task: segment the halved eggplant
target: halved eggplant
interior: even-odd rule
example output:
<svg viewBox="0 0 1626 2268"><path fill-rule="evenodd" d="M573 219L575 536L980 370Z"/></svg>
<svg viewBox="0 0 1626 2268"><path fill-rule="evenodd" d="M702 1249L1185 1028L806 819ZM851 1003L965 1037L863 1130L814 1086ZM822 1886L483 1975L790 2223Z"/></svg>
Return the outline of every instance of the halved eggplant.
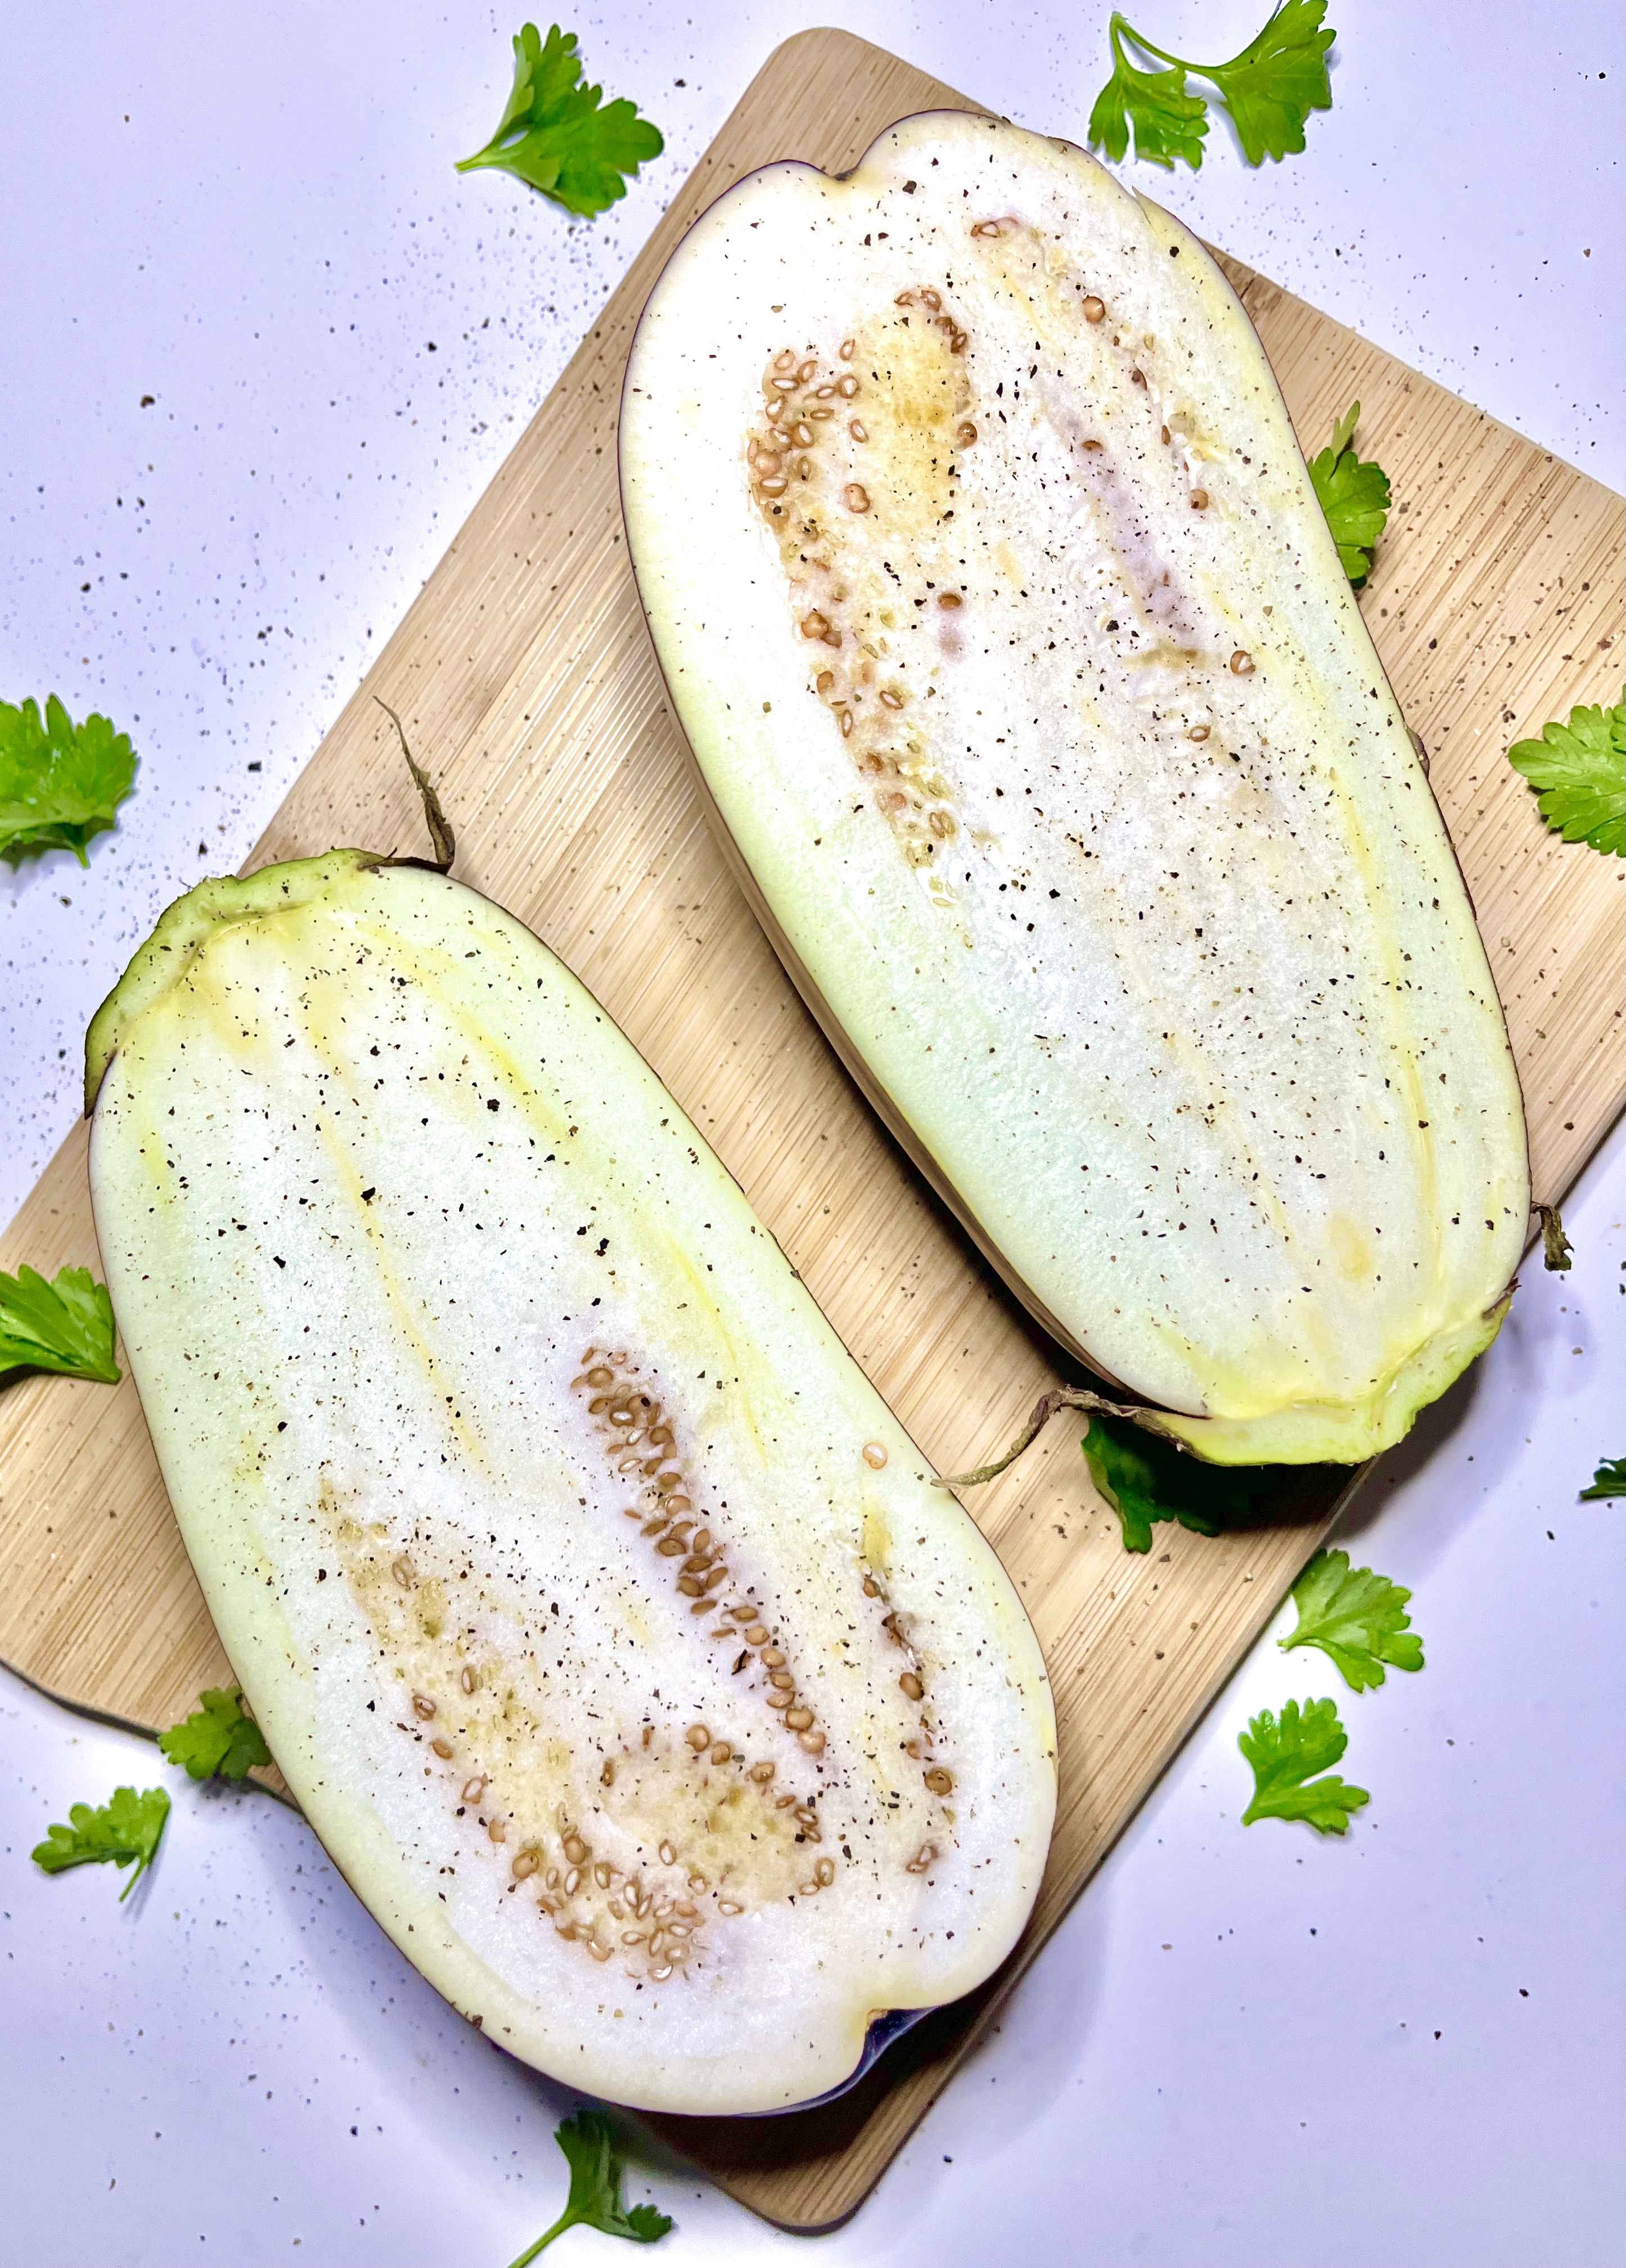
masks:
<svg viewBox="0 0 1626 2268"><path fill-rule="evenodd" d="M820 2094L855 2069L872 2013L944 2002L989 1976L1027 1918L1048 1850L1056 1793L1054 1717L1040 1649L1011 1581L839 1343L717 1160L605 1012L517 920L439 873L342 851L198 887L168 910L92 1027L87 1063L94 1213L116 1314L180 1529L227 1652L291 1787L344 1875L418 1970L503 2047L576 2086L635 2105L690 2112L768 2111Z"/></svg>
<svg viewBox="0 0 1626 2268"><path fill-rule="evenodd" d="M691 230L651 298L630 356L620 437L629 547L657 649L728 850L792 975L872 1101L1030 1309L1066 1346L1145 1403L1139 1419L1218 1462L1357 1462L1394 1440L1496 1334L1526 1235L1529 1191L1521 1101L1501 1012L1449 839L1349 587L1260 344L1225 277L1192 234L1071 146L957 112L904 121L842 180L784 164L742 180Z"/></svg>

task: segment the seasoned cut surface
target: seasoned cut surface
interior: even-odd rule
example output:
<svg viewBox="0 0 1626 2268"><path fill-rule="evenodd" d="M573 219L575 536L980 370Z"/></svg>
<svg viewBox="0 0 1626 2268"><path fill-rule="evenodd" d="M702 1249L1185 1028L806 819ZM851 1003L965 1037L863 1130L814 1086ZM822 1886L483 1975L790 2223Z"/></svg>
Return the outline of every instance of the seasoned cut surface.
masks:
<svg viewBox="0 0 1626 2268"><path fill-rule="evenodd" d="M855 1366L714 1157L602 1010L519 924L455 883L341 855L202 889L173 910L98 1028L111 1055L98 1102L91 1160L97 1223L120 1327L181 1529L226 1648L289 1782L344 1874L419 1969L502 2045L597 2094L668 2110L772 2110L820 2094L855 2067L872 2013L955 1998L997 1966L1026 1920L1044 1864L1055 1800L1054 1720L1037 1641L998 1562Z"/></svg>
<svg viewBox="0 0 1626 2268"><path fill-rule="evenodd" d="M782 166L742 182L693 232L650 303L629 370L621 445L629 538L658 653L719 814L811 998L889 1116L1031 1305L1104 1373L1169 1410L1220 1423L1187 1432L1210 1454L1359 1456L1404 1424L1486 1338L1524 1241L1527 1196L1520 1102L1500 1012L1447 837L1321 518L1268 365L1232 292L1195 239L1078 152L988 122L942 114L894 128L844 181Z"/></svg>

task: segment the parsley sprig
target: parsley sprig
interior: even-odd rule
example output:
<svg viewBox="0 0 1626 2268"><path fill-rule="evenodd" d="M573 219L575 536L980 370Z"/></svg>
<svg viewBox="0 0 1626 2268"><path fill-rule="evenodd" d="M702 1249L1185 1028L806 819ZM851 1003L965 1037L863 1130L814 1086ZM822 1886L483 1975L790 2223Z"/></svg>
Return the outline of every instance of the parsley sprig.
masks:
<svg viewBox="0 0 1626 2268"><path fill-rule="evenodd" d="M1351 1814L1369 1801L1368 1793L1326 1770L1343 1756L1348 1739L1331 1698L1299 1704L1291 1700L1284 1704L1279 1719L1267 1709L1253 1719L1237 1743L1254 1772L1254 1793L1241 1819L1244 1825L1269 1817L1306 1822L1321 1833L1344 1834Z"/></svg>
<svg viewBox="0 0 1626 2268"><path fill-rule="evenodd" d="M1247 165L1304 151L1306 122L1312 110L1330 108L1332 99L1326 57L1337 35L1322 26L1327 0L1284 0L1252 41L1227 63L1206 65L1175 56L1155 44L1115 11L1109 20L1109 42L1115 70L1092 109L1086 138L1116 163L1125 156L1132 129L1137 157L1171 169L1176 158L1200 169L1208 127L1208 99L1188 92L1188 74L1207 82L1234 125ZM1130 49L1162 63L1164 69L1147 69L1131 58Z"/></svg>
<svg viewBox="0 0 1626 2268"><path fill-rule="evenodd" d="M1347 1551L1322 1550L1312 1557L1292 1589L1299 1618L1295 1631L1277 1642L1283 1651L1310 1645L1326 1653L1354 1691L1382 1686L1387 1666L1411 1673L1424 1668L1423 1640L1412 1631L1407 1609L1411 1592L1365 1568L1352 1570Z"/></svg>
<svg viewBox="0 0 1626 2268"><path fill-rule="evenodd" d="M1571 709L1567 723L1548 722L1539 738L1519 740L1508 750L1509 761L1537 792L1540 812L1548 827L1569 843L1585 843L1602 853L1626 858L1626 695L1612 708L1580 705Z"/></svg>
<svg viewBox="0 0 1626 2268"><path fill-rule="evenodd" d="M556 2221L511 2264L511 2268L525 2268L570 2226L583 2225L641 2243L651 2243L666 2235L673 2225L671 2219L646 2204L626 2209L620 2201L623 2167L607 2118L600 2111L585 2110L558 2125L555 2138L570 2165L570 2179L566 2207Z"/></svg>
<svg viewBox="0 0 1626 2268"><path fill-rule="evenodd" d="M1361 409L1357 401L1335 426L1330 444L1307 463L1312 482L1338 548L1341 563L1356 590L1362 588L1372 571L1375 548L1386 525L1391 501L1390 483L1381 467L1373 460L1361 461L1352 444Z"/></svg>
<svg viewBox="0 0 1626 2268"><path fill-rule="evenodd" d="M70 1807L68 1823L53 1823L31 1856L44 1871L54 1874L80 1864L112 1861L121 1868L135 1863L136 1869L121 1896L121 1904L154 1857L171 1812L171 1797L161 1786L141 1792L123 1786L99 1808L79 1803ZM252 1768L271 1764L272 1758L258 1726L242 1711L240 1689L203 1691L199 1710L156 1736L160 1749L169 1763L184 1768L195 1781L216 1777L239 1784Z"/></svg>
<svg viewBox="0 0 1626 2268"><path fill-rule="evenodd" d="M51 1283L25 1263L15 1277L0 1270L0 1383L14 1372L47 1371L111 1384L118 1382L121 1374L114 1359L114 1326L107 1290L83 1269L63 1268Z"/></svg>
<svg viewBox="0 0 1626 2268"><path fill-rule="evenodd" d="M1593 1500L1626 1496L1626 1457L1601 1460L1598 1464L1592 1484L1578 1492L1582 1500Z"/></svg>
<svg viewBox="0 0 1626 2268"><path fill-rule="evenodd" d="M231 1782L241 1782L251 1769L270 1765L271 1755L257 1723L243 1711L240 1689L208 1689L202 1693L200 1708L158 1734L158 1746L169 1763L184 1767L194 1781L217 1778Z"/></svg>
<svg viewBox="0 0 1626 2268"><path fill-rule="evenodd" d="M1278 1490L1282 1476L1277 1467L1227 1468L1202 1462L1129 1422L1093 1414L1082 1447L1094 1487L1119 1517L1124 1550L1140 1554L1151 1550L1152 1524L1174 1520L1188 1529L1208 1537L1257 1516L1262 1503Z"/></svg>
<svg viewBox="0 0 1626 2268"><path fill-rule="evenodd" d="M76 726L58 696L51 695L42 720L36 700L26 698L19 707L0 701L0 856L12 865L51 848L69 848L85 866L88 843L97 833L114 828L118 806L131 792L137 764L128 734L117 733L108 719L94 712Z"/></svg>
<svg viewBox="0 0 1626 2268"><path fill-rule="evenodd" d="M514 39L514 83L498 127L485 147L456 166L460 173L483 168L505 169L577 217L593 217L626 195L626 179L664 149L662 135L625 98L603 105L601 87L584 85L575 33L563 34L555 24L543 42L534 24L526 24Z"/></svg>
<svg viewBox="0 0 1626 2268"><path fill-rule="evenodd" d="M119 1787L107 1804L95 1809L80 1802L70 1807L68 1824L54 1823L48 1830L48 1839L33 1848L32 1858L46 1873L55 1874L82 1864L112 1861L121 1869L134 1863L136 1868L120 1897L122 1904L153 1859L170 1812L170 1796L161 1786L138 1793L131 1786Z"/></svg>

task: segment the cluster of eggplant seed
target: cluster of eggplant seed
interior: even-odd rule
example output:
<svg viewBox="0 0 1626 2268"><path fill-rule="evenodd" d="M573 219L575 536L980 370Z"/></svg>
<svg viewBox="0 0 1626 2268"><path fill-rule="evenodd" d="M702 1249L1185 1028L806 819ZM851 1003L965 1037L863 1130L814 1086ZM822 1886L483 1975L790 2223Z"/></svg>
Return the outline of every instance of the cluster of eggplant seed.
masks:
<svg viewBox="0 0 1626 2268"><path fill-rule="evenodd" d="M691 1615L718 1617L706 1634L714 1644L732 1646L759 1661L768 1674L764 1698L811 1757L822 1754L827 1740L812 1708L798 1695L795 1677L747 1587L732 1584L720 1544L698 1518L671 1427L658 1403L642 1386L627 1351L614 1351L588 1347L572 1388L588 1392L588 1414L595 1419L615 1470L638 1500L624 1508L625 1517L637 1521L658 1566L664 1561ZM768 1757L749 1763L743 1749L697 1722L688 1728L684 1738L696 1762L739 1771L776 1810L793 1812L796 1831L806 1845L823 1839L816 1809L790 1793L769 1798L777 1766ZM820 1857L798 1888L798 1896L814 1896L834 1883L837 1869L832 1858ZM612 1758L602 1768L602 1783L613 1786L615 1766ZM677 1863L678 1853L662 1844L662 1862ZM739 1906L720 1900L718 1912L736 1913Z"/></svg>
<svg viewBox="0 0 1626 2268"><path fill-rule="evenodd" d="M656 1401L641 1387L626 1351L613 1353L590 1346L573 1387L589 1392L588 1412L597 1420L619 1476L644 1499L625 1509L659 1557L682 1561L676 1578L678 1590L691 1599L690 1613L713 1610L711 1594L730 1591L726 1565L709 1528L696 1525L695 1506L672 1431ZM827 1742L811 1709L798 1700L794 1675L747 1588L739 1600L722 1607L719 1620L708 1634L714 1643L739 1645L752 1652L768 1672L767 1707L778 1712L810 1756L821 1755ZM749 1764L728 1740L714 1740L707 1727L695 1724L685 1735L690 1747L718 1767L736 1763L765 1793L776 1771L771 1760ZM919 1734L904 1744L910 1757L924 1763L924 1786L940 1800L953 1792L953 1774L931 1760L932 1727L923 1714ZM924 1680L894 1610L881 1617L889 1638L909 1657L898 1682L905 1698L918 1704L925 1699ZM782 1794L776 1808L794 1810L798 1830L809 1844L822 1840L816 1811ZM824 1858L799 1889L805 1895L829 1886L835 1877L835 1863ZM938 1853L929 1843L908 1863L909 1872L923 1873ZM864 1594L884 1602L884 1594L875 1575L864 1572ZM880 1444L870 1444L864 1454L872 1465L884 1465L887 1453ZM614 1765L606 1763L604 1782L612 1784Z"/></svg>
<svg viewBox="0 0 1626 2268"><path fill-rule="evenodd" d="M561 1809L552 1838L527 1837L511 1862L513 1887L540 1876L538 1909L563 1940L580 1942L597 1962L607 1962L619 1947L627 1956L629 1976L664 1982L697 1951L702 1911L694 1900L710 1888L704 1876L688 1875L681 1894L668 1879L651 1885L603 1859L596 1860L578 1826ZM477 1771L460 1787L461 1808L477 1810L484 1800L490 1775ZM437 1718L439 1705L432 1697L416 1691L411 1697L414 1714L424 1725ZM489 1841L500 1845L507 1841L507 1822L495 1813L484 1822ZM397 1559L392 1572L402 1587L412 1587L417 1578L409 1558ZM478 1688L478 1674L467 1664L460 1674L463 1690L470 1695ZM452 1742L438 1735L429 1745L445 1761L453 1756ZM676 1867L679 1854L665 1842L658 1852L663 1867ZM719 1900L717 1912L732 1917L743 1910L736 1902Z"/></svg>
<svg viewBox="0 0 1626 2268"><path fill-rule="evenodd" d="M713 1643L739 1646L740 1668L753 1656L768 1674L763 1700L783 1720L811 1758L823 1753L827 1738L797 1690L793 1675L747 1587L731 1585L727 1565L708 1528L699 1524L672 1427L623 1351L614 1353L592 1346L572 1386L583 1392L617 1473L636 1500L624 1508L695 1614L717 1618L705 1634ZM663 1983L703 1953L704 1899L718 1918L732 1919L745 1907L690 1864L669 1838L658 1845L658 1867L627 1870L596 1854L579 1823L561 1808L550 1833L528 1833L511 1861L511 1888L535 1882L539 1911L563 1940L579 1943L600 1963L621 1955L629 1977ZM740 1772L765 1805L793 1815L785 1824L802 1847L824 1839L817 1809L793 1793L771 1793L778 1769L770 1758L750 1762L743 1749L697 1721L682 1736L694 1764ZM442 1764L456 1764L458 1755L433 1694L414 1690L409 1698L415 1727ZM477 1770L460 1786L460 1811L474 1810L492 1845L506 1845L509 1822L486 1800L491 1775ZM940 1800L953 1792L953 1775L931 1761L932 1727L923 1712L905 1751L923 1766L925 1787ZM906 1700L924 1701L925 1683L894 1610L881 1618L889 1638L909 1658L898 1681ZM797 1896L813 1896L835 1884L837 1862L820 1854L796 1889ZM390 1563L394 1586L408 1594L420 1590L420 1570L404 1550ZM938 1856L938 1846L928 1841L907 1864L906 1872L923 1875ZM471 1698L481 1688L479 1669L466 1661L458 1671L461 1694ZM865 1595L886 1604L886 1594L873 1573L862 1576ZM614 1785L618 1760L610 1756L600 1768L602 1786ZM885 1464L886 1450L873 1443L864 1453L872 1464ZM654 1744L654 1727L646 1722L641 1734L644 1751Z"/></svg>
<svg viewBox="0 0 1626 2268"><path fill-rule="evenodd" d="M688 1865L670 1838L663 1838L648 1869L625 1869L595 1854L580 1825L561 1807L550 1834L528 1833L511 1862L511 1889L535 1882L540 1914L563 1940L579 1943L600 1963L620 1953L629 1979L663 1983L704 1952L703 1899L710 1898L714 1915L727 1921L745 1911L740 1901L714 1891L709 1877ZM508 1822L493 1808L489 1817L482 1812L491 1776L477 1771L460 1788L460 1809L475 1810L493 1845L508 1842ZM804 1845L822 1841L816 1809L791 1794L779 1796L773 1808L794 1814L792 1831ZM727 1764L733 1753L726 1742L714 1742L708 1727L689 1726L684 1741L694 1759ZM814 1896L835 1882L835 1861L820 1856L797 1888L798 1896ZM411 1696L412 1714L423 1728L438 1719L440 1706L433 1696L416 1690ZM417 1570L403 1554L391 1568L396 1583L408 1591L417 1587ZM765 1801L776 1768L766 1761L749 1771ZM428 1738L430 1749L445 1763L454 1759L453 1743L440 1732ZM460 1676L466 1695L479 1690L478 1672L466 1664ZM603 1786L614 1785L616 1760L608 1759L600 1771ZM653 1727L646 1724L642 1734L645 1750L653 1743Z"/></svg>
<svg viewBox="0 0 1626 2268"><path fill-rule="evenodd" d="M701 1935L704 1918L697 1901L712 1887L704 1874L688 1870L678 1880L679 1852L665 1839L657 1852L662 1874L647 1881L637 1870L625 1870L594 1854L578 1825L561 1808L551 1837L529 1837L515 1855L510 1870L514 1887L540 1876L538 1906L561 1939L581 1943L595 1961L605 1962L620 1951L629 1977L662 1983L703 1950ZM465 1804L476 1806L483 1796L488 1777L480 1773L461 1790ZM716 1914L729 1919L744 1911L740 1903L721 1896L715 1902ZM494 1818L487 1830L494 1841L505 1841L504 1822Z"/></svg>
<svg viewBox="0 0 1626 2268"><path fill-rule="evenodd" d="M800 635L820 650L811 665L813 689L833 712L859 774L913 865L926 866L958 831L949 783L937 770L923 737L907 715L912 699L875 604L859 593L841 562L845 520L868 516L874 508L870 485L844 475L861 468L870 433L863 414L863 383L851 366L857 342L842 340L834 365L786 349L775 357L763 375L763 426L747 435L745 457L753 492L791 576ZM921 286L895 295L901 321L922 320L940 333L950 356L963 357L968 338L933 287ZM978 438L976 425L963 415L971 395L962 374L946 416L944 446L950 465ZM935 593L936 608L951 615L964 606L962 592L945 587Z"/></svg>
<svg viewBox="0 0 1626 2268"><path fill-rule="evenodd" d="M514 1859L511 1872L516 1883L541 1874L539 1907L562 1939L581 1942L596 1961L606 1962L619 1949L629 1976L663 1983L702 1951L703 1913L697 1901L711 1889L704 1874L688 1872L680 1885L669 1874L647 1882L637 1871L626 1871L602 1859L596 1859L578 1825L561 1815L551 1846L529 1843ZM658 1853L663 1869L676 1869L680 1856L670 1841L663 1841ZM716 1913L729 1918L744 1911L739 1902L720 1896L716 1902Z"/></svg>
<svg viewBox="0 0 1626 2268"><path fill-rule="evenodd" d="M625 1517L639 1522L640 1536L649 1542L657 1562L666 1561L677 1592L687 1600L691 1615L718 1616L708 1635L717 1644L734 1644L754 1653L768 1672L765 1700L810 1756L821 1755L827 1741L812 1708L797 1694L795 1676L747 1590L732 1581L720 1542L698 1516L661 1406L641 1386L625 1351L613 1355L591 1347L582 1359L586 1367L571 1385L589 1390L588 1412L598 1423L614 1470L638 1500L625 1507ZM721 1765L734 1759L730 1742L706 1742L711 1763ZM747 1777L765 1786L775 1777L771 1762L747 1766Z"/></svg>
<svg viewBox="0 0 1626 2268"><path fill-rule="evenodd" d="M658 1845L659 1873L624 1869L594 1854L579 1826L561 1808L552 1835L527 1837L511 1863L511 1884L537 1881L539 1911L563 1940L581 1943L594 1960L604 1963L620 1952L628 1977L663 1983L702 1952L704 1916L699 1901L713 1888L704 1874L682 1868L680 1852L668 1839ZM781 1802L796 1809L797 1830L807 1842L819 1840L816 1815L791 1796ZM489 1775L477 1772L460 1788L462 1805L475 1809L484 1800ZM834 1882L835 1866L827 1858L817 1862L805 1895ZM745 1911L741 1903L721 1895L713 1901L716 1915L728 1920ZM414 1693L413 1711L423 1722L434 1718L438 1707L431 1697ZM489 1839L500 1845L508 1839L505 1822L495 1815L486 1824ZM437 1738L431 1744L437 1753L450 1756L451 1744ZM709 1744L695 1740L706 1728L690 1727L690 1749ZM603 1778L610 1784L614 1766L606 1764Z"/></svg>
<svg viewBox="0 0 1626 2268"><path fill-rule="evenodd" d="M860 595L842 563L843 519L872 512L874 482L850 477L871 438L863 413L863 382L852 367L857 341L842 340L835 365L785 348L764 372L762 426L747 436L746 461L753 495L772 532L791 578L800 635L823 650L813 665L813 688L831 710L877 807L892 826L910 864L927 867L958 832L951 786L933 763L924 738L907 715L911 696L885 630L892 611ZM901 322L924 321L941 334L950 356L963 357L969 338L933 286L920 285L895 295ZM1192 512L1206 513L1211 504L1182 417L1159 418L1159 438L1179 462ZM951 461L978 441L968 384L963 381L945 424L952 423ZM1110 320L1107 302L1084 280L1073 284L1084 324L1098 330ZM969 230L974 240L1036 233L1012 217L979 220ZM1134 338L1115 327L1110 343L1129 359L1156 348L1151 334ZM1245 679L1255 672L1253 654L1239 647L1228 658L1231 675ZM964 607L964 592L945 587L935 593L936 607L951 615ZM1196 743L1209 740L1212 727L1205 711L1189 718L1187 737ZM1151 399L1151 385L1139 360L1131 360L1129 380ZM1093 437L1081 444L1086 452L1100 452L1106 445Z"/></svg>

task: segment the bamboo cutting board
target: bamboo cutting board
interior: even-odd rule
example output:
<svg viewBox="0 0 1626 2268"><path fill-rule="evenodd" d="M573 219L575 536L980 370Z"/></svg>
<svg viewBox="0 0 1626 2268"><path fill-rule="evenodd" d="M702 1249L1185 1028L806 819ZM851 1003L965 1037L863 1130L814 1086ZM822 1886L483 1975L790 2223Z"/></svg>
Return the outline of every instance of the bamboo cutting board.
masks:
<svg viewBox="0 0 1626 2268"><path fill-rule="evenodd" d="M963 1469L999 1447L1058 1371L1048 1348L889 1142L825 1045L732 883L710 834L640 615L625 555L614 467L616 407L624 358L643 300L684 228L741 173L786 156L842 170L894 118L930 106L975 107L903 63L838 31L813 31L786 42L760 73L258 845L249 866L344 843L420 850L420 818L376 692L398 710L459 830L458 874L526 919L592 987L703 1129L857 1357L939 1469ZM1537 1196L1557 1199L1621 1107L1621 864L1550 837L1503 755L1508 741L1620 685L1621 500L1247 270L1226 263L1265 342L1308 450L1358 396L1363 446L1391 472L1397 504L1363 607L1408 719L1423 739L1507 1009L1528 1108ZM1295 1576L1334 1510L1324 1491L1268 1528L1207 1541L1166 1528L1144 1558L1122 1553L1115 1519L1093 1496L1070 1425L970 1504L1020 1587L1043 1643L1058 1705L1062 1793L1050 1862L1029 1932L999 1978L916 2029L841 2103L781 2119L654 2122L737 2197L783 2226L828 2228L864 2198L1080 1889ZM40 1378L0 1395L0 1659L71 1703L147 1726L169 1722L228 1671L170 1515L134 1391ZM0 1266L96 1263L80 1130L65 1144L0 1246Z"/></svg>

